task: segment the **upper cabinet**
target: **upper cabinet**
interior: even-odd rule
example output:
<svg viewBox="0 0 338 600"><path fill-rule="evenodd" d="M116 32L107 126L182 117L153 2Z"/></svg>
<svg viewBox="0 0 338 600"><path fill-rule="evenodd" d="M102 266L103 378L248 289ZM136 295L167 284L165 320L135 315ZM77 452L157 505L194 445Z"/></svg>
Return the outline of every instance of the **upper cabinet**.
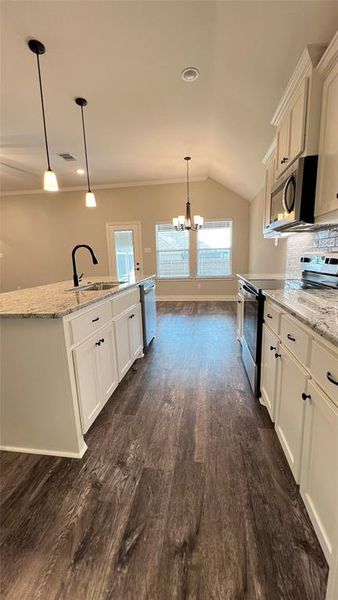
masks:
<svg viewBox="0 0 338 600"><path fill-rule="evenodd" d="M304 151L305 138L306 108L308 93L308 78L305 78L295 91L290 101L289 106L281 120L277 130L276 168L276 173L277 177Z"/></svg>
<svg viewBox="0 0 338 600"><path fill-rule="evenodd" d="M337 32L319 64L317 70L323 81L322 106L321 111L318 170L316 195L315 214L320 219L327 214L329 222L333 211L338 211L338 32Z"/></svg>
<svg viewBox="0 0 338 600"><path fill-rule="evenodd" d="M271 122L276 129L275 140L263 160L265 167L265 205L263 229L265 237L279 235L272 231L269 232L271 192L273 186L290 166L301 156L318 155L318 168L315 207L315 222L338 223L338 59L338 31L328 47L322 44L307 45L301 56L284 92Z"/></svg>

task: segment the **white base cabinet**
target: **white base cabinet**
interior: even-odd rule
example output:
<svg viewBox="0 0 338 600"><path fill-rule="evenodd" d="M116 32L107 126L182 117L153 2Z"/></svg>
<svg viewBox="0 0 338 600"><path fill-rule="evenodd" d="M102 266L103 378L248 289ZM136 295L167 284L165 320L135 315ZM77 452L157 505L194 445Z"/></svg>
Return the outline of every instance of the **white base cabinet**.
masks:
<svg viewBox="0 0 338 600"><path fill-rule="evenodd" d="M262 348L261 375L261 386L262 402L266 407L273 422L275 421L276 397L276 390L278 370L279 361L275 354L279 352L279 341L277 336L264 325L263 325Z"/></svg>
<svg viewBox="0 0 338 600"><path fill-rule="evenodd" d="M120 382L134 361L142 352L143 343L142 342L142 321L140 304L138 304L129 311L118 318L114 322L117 353L118 375Z"/></svg>
<svg viewBox="0 0 338 600"><path fill-rule="evenodd" d="M284 349L280 351L280 391L277 404L276 417L276 431L294 477L298 484L300 480L300 475L302 448L305 408L305 404L302 398L302 394L306 392L309 374L287 350Z"/></svg>
<svg viewBox="0 0 338 600"><path fill-rule="evenodd" d="M320 389L315 383L310 382L308 386L308 393L310 397L305 401L305 418L304 441L300 491L305 504L329 565L332 557L335 529L338 523L338 409Z"/></svg>

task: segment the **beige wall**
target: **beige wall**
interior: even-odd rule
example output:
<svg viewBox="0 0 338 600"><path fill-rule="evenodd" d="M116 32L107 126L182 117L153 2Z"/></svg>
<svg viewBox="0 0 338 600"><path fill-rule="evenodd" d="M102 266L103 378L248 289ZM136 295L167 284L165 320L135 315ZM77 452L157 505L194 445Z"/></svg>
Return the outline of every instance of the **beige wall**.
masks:
<svg viewBox="0 0 338 600"><path fill-rule="evenodd" d="M73 246L79 243L87 243L92 246L100 262L95 268L86 252L78 256L78 270L88 275L99 275L108 274L108 259L106 239L106 222L141 221L142 237L142 251L146 246L153 251L149 254L143 254L143 270L145 274L156 273L155 223L171 221L172 217L183 213L185 200L185 184L165 184L157 185L100 190L96 192L97 209L85 209L83 192L66 192L55 194L34 194L2 197L1 205L2 227L2 291L70 279L72 274L71 253ZM192 182L191 193L193 212L201 214L206 218L233 218L233 273L247 271L248 265L249 231L249 202L209 178L203 182ZM193 280L187 281L169 282L159 282L157 292L161 295L230 295L236 292L236 280Z"/></svg>
<svg viewBox="0 0 338 600"><path fill-rule="evenodd" d="M284 273L286 266L286 257L287 241L285 238L278 240L278 246L276 247L273 239L264 239L263 234L264 200L264 190L262 189L255 197L250 204L250 233L249 256L249 273Z"/></svg>

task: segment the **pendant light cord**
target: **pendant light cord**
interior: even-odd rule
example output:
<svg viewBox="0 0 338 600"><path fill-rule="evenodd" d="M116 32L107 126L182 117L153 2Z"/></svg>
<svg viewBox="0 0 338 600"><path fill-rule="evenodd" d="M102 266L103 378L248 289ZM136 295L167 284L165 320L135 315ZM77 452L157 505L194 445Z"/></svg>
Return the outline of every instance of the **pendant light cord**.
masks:
<svg viewBox="0 0 338 600"><path fill-rule="evenodd" d="M81 107L82 126L83 132L84 146L85 154L86 168L87 180L88 188L88 192L91 192L90 184L89 171L88 164L87 147L86 140L85 125L84 118L83 107L81 104L80 109Z"/></svg>
<svg viewBox="0 0 338 600"><path fill-rule="evenodd" d="M190 202L189 191L189 162L187 159L186 163L187 161L187 201Z"/></svg>
<svg viewBox="0 0 338 600"><path fill-rule="evenodd" d="M40 94L42 110L43 123L45 142L47 158L48 170L51 170L49 153L47 136L47 132L45 114L44 99L43 94L42 83L40 67L39 54L36 54L37 59L38 73L39 82Z"/></svg>

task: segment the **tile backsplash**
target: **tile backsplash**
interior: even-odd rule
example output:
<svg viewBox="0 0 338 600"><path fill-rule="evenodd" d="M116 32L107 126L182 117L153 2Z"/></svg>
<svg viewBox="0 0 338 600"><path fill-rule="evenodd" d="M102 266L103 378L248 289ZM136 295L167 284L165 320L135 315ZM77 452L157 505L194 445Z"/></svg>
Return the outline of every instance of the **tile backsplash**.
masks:
<svg viewBox="0 0 338 600"><path fill-rule="evenodd" d="M304 252L313 252L320 251L325 253L338 252L338 226L326 228L314 232L294 234L287 239L286 262L286 277L299 277L301 274L300 258Z"/></svg>

